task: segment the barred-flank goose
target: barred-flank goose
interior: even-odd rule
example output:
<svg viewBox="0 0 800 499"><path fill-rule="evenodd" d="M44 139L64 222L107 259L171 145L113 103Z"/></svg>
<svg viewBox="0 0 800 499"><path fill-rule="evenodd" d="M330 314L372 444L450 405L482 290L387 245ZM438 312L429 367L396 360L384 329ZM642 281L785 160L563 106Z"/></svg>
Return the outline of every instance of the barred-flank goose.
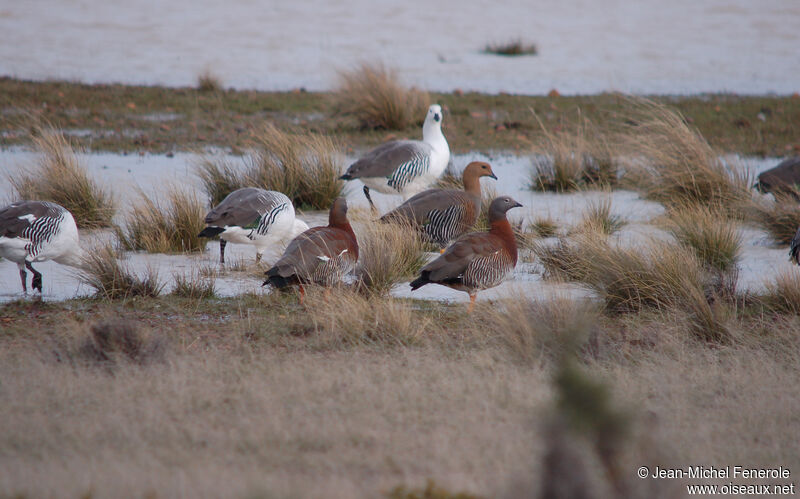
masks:
<svg viewBox="0 0 800 499"><path fill-rule="evenodd" d="M783 161L776 166L763 172L758 176L758 180L754 187L762 192L783 193L787 193L797 197L797 194L800 189L800 156L794 156Z"/></svg>
<svg viewBox="0 0 800 499"><path fill-rule="evenodd" d="M0 209L0 256L18 264L23 293L27 294L27 279L26 268L33 273L32 288L42 293L42 274L33 268L32 263L47 260L53 260L59 263L77 267L81 265L83 251L79 245L79 236L77 227L72 214L60 205L45 201L19 201Z"/></svg>
<svg viewBox="0 0 800 499"><path fill-rule="evenodd" d="M503 196L493 200L489 208L490 231L486 232L475 232L466 234L457 239L443 254L422 268L420 277L410 283L412 291L431 282L467 292L470 297L469 313L473 308L477 292L499 285L514 268L517 261L517 247L514 234L506 216L508 209L523 206L509 196Z"/></svg>
<svg viewBox="0 0 800 499"><path fill-rule="evenodd" d="M405 200L427 188L443 174L450 160L450 150L446 139L441 131L442 111L439 105L434 104L429 107L423 126L423 141L414 140L392 141L382 144L351 165L341 179L346 180L360 179L364 184L364 192L372 208L375 208L369 193L370 188L386 194L401 194Z"/></svg>
<svg viewBox="0 0 800 499"><path fill-rule="evenodd" d="M790 247L790 261L797 265L800 265L800 228L799 228L791 242Z"/></svg>
<svg viewBox="0 0 800 499"><path fill-rule="evenodd" d="M225 264L224 253L227 242L254 245L256 249L256 261L259 262L265 250L272 245L283 245L309 228L306 224L295 217L295 211L290 199L282 193L258 188L242 188L232 192L208 213L205 218L206 227L198 236L208 238L220 235L220 263Z"/></svg>
<svg viewBox="0 0 800 499"><path fill-rule="evenodd" d="M486 176L497 179L490 165L484 162L471 162L463 172L464 190L450 189L431 189L417 194L392 211L383 216L380 220L384 222L406 222L418 229L425 239L444 249L452 241L472 228L477 220L481 206L481 195L480 178Z"/></svg>
<svg viewBox="0 0 800 499"><path fill-rule="evenodd" d="M328 226L311 228L293 239L278 262L266 272L267 278L264 284L279 288L297 284L300 288L301 304L304 296L303 284L312 283L330 286L341 281L345 275L354 270L358 257L358 245L356 237L347 218L347 204L345 198L337 198L330 209Z"/></svg>

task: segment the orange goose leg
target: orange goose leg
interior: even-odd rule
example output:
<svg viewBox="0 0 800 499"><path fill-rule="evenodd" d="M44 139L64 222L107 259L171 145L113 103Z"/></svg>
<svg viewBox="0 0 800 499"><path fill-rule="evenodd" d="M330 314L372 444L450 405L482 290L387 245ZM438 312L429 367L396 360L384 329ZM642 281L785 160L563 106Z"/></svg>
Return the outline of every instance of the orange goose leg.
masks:
<svg viewBox="0 0 800 499"><path fill-rule="evenodd" d="M302 284L300 284L299 287L299 301L301 305L303 305L305 296L305 292L304 288Z"/></svg>
<svg viewBox="0 0 800 499"><path fill-rule="evenodd" d="M470 303L468 307L467 314L471 314L474 308L475 303L477 294L476 293L474 294L470 294Z"/></svg>

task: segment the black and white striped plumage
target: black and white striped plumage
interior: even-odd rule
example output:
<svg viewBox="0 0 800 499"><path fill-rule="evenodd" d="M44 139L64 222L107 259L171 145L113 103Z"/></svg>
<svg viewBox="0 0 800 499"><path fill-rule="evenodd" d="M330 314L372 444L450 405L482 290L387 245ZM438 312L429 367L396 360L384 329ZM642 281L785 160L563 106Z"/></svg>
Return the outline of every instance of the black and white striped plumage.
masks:
<svg viewBox="0 0 800 499"><path fill-rule="evenodd" d="M211 237L220 234L220 263L224 263L225 246L227 242L255 245L256 249L256 260L259 261L266 250L271 247L282 250L287 242L309 228L306 224L295 217L295 211L290 199L282 193L258 188L243 188L232 192L206 215L205 222L207 226L198 236L203 237Z"/></svg>
<svg viewBox="0 0 800 499"><path fill-rule="evenodd" d="M60 205L46 201L19 201L0 209L0 256L16 263L19 269L23 292L27 293L26 268L33 273L32 287L40 292L42 291L42 275L31 266L33 262L48 260L53 260L59 263L75 266L80 266L82 252L79 245L78 231L72 214Z"/></svg>

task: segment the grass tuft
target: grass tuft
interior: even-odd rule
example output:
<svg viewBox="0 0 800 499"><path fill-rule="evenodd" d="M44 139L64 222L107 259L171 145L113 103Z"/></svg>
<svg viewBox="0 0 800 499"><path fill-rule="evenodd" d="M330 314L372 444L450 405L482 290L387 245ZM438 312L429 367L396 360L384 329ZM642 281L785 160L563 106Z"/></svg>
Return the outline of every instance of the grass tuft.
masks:
<svg viewBox="0 0 800 499"><path fill-rule="evenodd" d="M389 293L394 285L403 280L409 280L413 278L426 262L425 243L414 228L410 224L399 222L387 223L371 222L361 225L358 236L359 246L359 260L356 274L362 288L374 294L385 295Z"/></svg>
<svg viewBox="0 0 800 499"><path fill-rule="evenodd" d="M568 192L590 187L612 186L617 183L617 165L606 137L586 119L579 115L577 125L573 131L565 131L553 132L547 129L538 116L534 115L538 121L543 133L544 143L541 147L542 156L537 156L533 161L531 176L530 189L536 191Z"/></svg>
<svg viewBox="0 0 800 499"><path fill-rule="evenodd" d="M206 155L202 155L196 168L197 174L201 180L205 191L208 197L210 206L217 206L227 195L236 190L247 186L247 182L244 174L242 170L224 158Z"/></svg>
<svg viewBox="0 0 800 499"><path fill-rule="evenodd" d="M413 88L408 90L398 82L396 71L387 68L381 64L362 63L356 70L339 72L339 87L334 97L334 109L337 114L355 119L361 128L374 129L402 130L412 125L421 125L424 119L431 99L427 93Z"/></svg>
<svg viewBox="0 0 800 499"><path fill-rule="evenodd" d="M735 270L741 254L742 243L735 221L728 218L725 213L719 210L706 207L687 206L670 210L667 226L670 233L682 244L691 249L706 268L725 273Z"/></svg>
<svg viewBox="0 0 800 499"><path fill-rule="evenodd" d="M687 314L693 331L703 339L723 340L729 336L724 321L724 309L710 305L717 287L692 251L682 245L654 241L648 245L636 248L626 248L611 244L603 235L590 232L580 232L571 240L561 239L557 245L538 245L533 248L545 269L545 275L583 282L591 288L604 300L606 311L613 313L635 313L644 309L667 310L672 309L682 311Z"/></svg>
<svg viewBox="0 0 800 499"><path fill-rule="evenodd" d="M173 273L175 286L172 292L173 295L192 299L202 299L213 298L215 295L216 274L205 269L193 270L190 274L180 273Z"/></svg>
<svg viewBox="0 0 800 499"><path fill-rule="evenodd" d="M299 134L285 133L269 123L255 139L255 150L245 157L247 167L244 176L248 184L268 190L274 190L286 194L299 209L307 208L321 210L328 210L336 198L340 197L344 184L339 178L343 165L343 158L333 140L328 137L311 133ZM223 178L235 178L229 174Z"/></svg>
<svg viewBox="0 0 800 499"><path fill-rule="evenodd" d="M538 52L537 46L532 43L526 43L520 37L503 43L490 43L486 45L483 51L484 53L505 56L513 56L536 55Z"/></svg>
<svg viewBox="0 0 800 499"><path fill-rule="evenodd" d="M124 227L116 226L116 233L123 247L128 250L143 250L153 253L175 253L204 251L207 240L197 237L204 227L204 206L194 192L171 185L162 200L149 196L140 191L140 200L125 217Z"/></svg>
<svg viewBox="0 0 800 499"><path fill-rule="evenodd" d="M205 69L197 76L197 89L202 92L219 92L223 90L222 82L219 76L213 73L209 69Z"/></svg>
<svg viewBox="0 0 800 499"><path fill-rule="evenodd" d="M110 300L141 296L148 297L157 297L162 291L164 284L160 282L157 270L148 267L146 274L142 278L130 272L128 268L118 260L116 252L109 244L96 249L85 256L82 268L79 274L80 281L95 289L97 297Z"/></svg>
<svg viewBox="0 0 800 499"><path fill-rule="evenodd" d="M592 201L583 213L583 217L580 226L580 230L589 230L608 235L618 231L626 224L625 220L620 216L611 213L611 203L610 198L596 203Z"/></svg>
<svg viewBox="0 0 800 499"><path fill-rule="evenodd" d="M781 193L774 194L774 201L768 200L754 201L751 205L755 220L763 226L772 237L778 242L784 244L789 244L792 240L797 232L800 221L800 206L793 194Z"/></svg>
<svg viewBox="0 0 800 499"><path fill-rule="evenodd" d="M774 280L765 284L766 289L766 293L760 297L760 301L764 304L766 308L774 312L796 315L800 315L800 274L794 271L784 271L776 276Z"/></svg>
<svg viewBox="0 0 800 499"><path fill-rule="evenodd" d="M55 202L71 212L79 228L95 228L111 226L115 208L112 196L90 178L86 168L79 160L67 139L57 130L50 128L36 128L32 138L34 146L39 153L39 160L29 171L8 177L17 198L28 200L43 200Z"/></svg>
<svg viewBox="0 0 800 499"><path fill-rule="evenodd" d="M559 228L558 224L550 216L539 216L530 223L529 230L538 236L538 237L547 238L556 236Z"/></svg>
<svg viewBox="0 0 800 499"><path fill-rule="evenodd" d="M648 198L671 206L702 205L712 207L724 207L730 211L738 211L750 198L749 188L752 183L747 172L735 167L729 168L698 131L688 125L682 115L665 106L646 99L631 100L633 111L633 117L624 136L631 154L644 160L634 164L627 177Z"/></svg>

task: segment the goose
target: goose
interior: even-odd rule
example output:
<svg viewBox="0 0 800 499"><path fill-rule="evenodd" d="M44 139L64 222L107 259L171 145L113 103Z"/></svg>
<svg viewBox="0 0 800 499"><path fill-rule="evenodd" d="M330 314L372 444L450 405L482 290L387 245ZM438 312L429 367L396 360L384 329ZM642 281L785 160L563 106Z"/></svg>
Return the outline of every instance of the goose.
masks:
<svg viewBox="0 0 800 499"><path fill-rule="evenodd" d="M224 253L227 242L254 245L256 249L256 262L260 262L263 253L270 246L281 245L308 229L307 224L296 218L294 208L290 199L280 192L249 187L235 190L228 195L206 215L205 222L207 226L198 236L208 238L220 235L220 265L225 263Z"/></svg>
<svg viewBox="0 0 800 499"><path fill-rule="evenodd" d="M48 260L75 267L80 267L82 263L83 251L79 245L79 234L73 215L63 207L53 202L45 201L26 200L13 203L0 209L0 256L17 264L24 294L27 295L27 269L33 274L31 287L42 294L42 274L32 267L32 263Z"/></svg>
<svg viewBox="0 0 800 499"><path fill-rule="evenodd" d="M458 290L467 292L471 298L468 313L472 312L478 291L494 287L500 284L516 265L517 259L517 247L514 234L506 216L507 210L523 206L509 196L494 198L489 208L490 231L486 232L473 232L461 236L441 255L421 269L420 276L410 283L412 291L430 283L440 284Z"/></svg>
<svg viewBox="0 0 800 499"><path fill-rule="evenodd" d="M385 194L402 194L404 201L427 188L443 174L450 160L450 150L446 139L441 130L443 116L441 106L434 104L429 107L422 129L423 140L404 140L387 142L373 149L350 166L341 179L346 180L360 179L364 184L363 191L373 210L376 210L369 192L372 189Z"/></svg>
<svg viewBox="0 0 800 499"><path fill-rule="evenodd" d="M444 249L451 242L472 228L477 220L481 207L481 193L480 178L486 176L498 180L490 165L484 162L471 162L463 172L463 180L464 190L450 189L430 189L415 195L379 219L384 222L403 222L410 223L420 231L424 238Z"/></svg>
<svg viewBox="0 0 800 499"><path fill-rule="evenodd" d="M326 286L331 286L342 281L343 277L354 270L358 257L358 243L347 217L347 201L343 198L336 198L329 211L329 225L320 227L315 227L304 232L292 240L279 260L266 273L267 278L263 285L269 284L278 289L293 285L299 285L301 303L303 302L304 292L303 284L314 283Z"/></svg>
<svg viewBox="0 0 800 499"><path fill-rule="evenodd" d="M771 192L776 194L781 193L789 194L797 198L800 187L800 156L795 156L786 159L774 167L761 173L754 187L761 192Z"/></svg>

